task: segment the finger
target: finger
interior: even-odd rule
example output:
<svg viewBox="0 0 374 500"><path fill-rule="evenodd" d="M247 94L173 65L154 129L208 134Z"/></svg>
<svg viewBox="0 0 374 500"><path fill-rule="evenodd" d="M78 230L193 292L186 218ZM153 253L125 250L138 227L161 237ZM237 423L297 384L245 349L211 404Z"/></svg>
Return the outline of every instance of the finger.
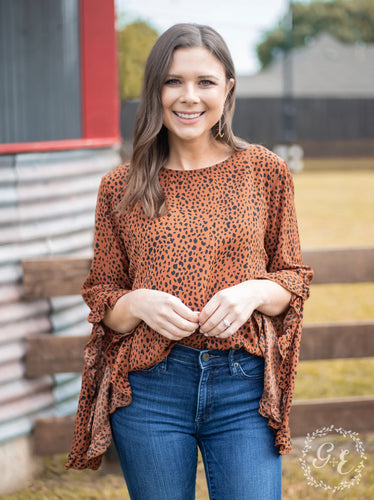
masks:
<svg viewBox="0 0 374 500"><path fill-rule="evenodd" d="M160 313L157 318L151 316L146 322L151 328L160 334L164 336L173 340L178 340L185 337L190 335L198 329L198 323L192 323L187 321L182 318L176 313L169 309L168 314Z"/></svg>
<svg viewBox="0 0 374 500"><path fill-rule="evenodd" d="M194 331L199 328L199 322L198 318L199 316L198 312L189 311L194 314L189 314L189 318L186 318L173 309L168 318L169 322L175 327L185 332L190 333Z"/></svg>
<svg viewBox="0 0 374 500"><path fill-rule="evenodd" d="M178 298L177 299L173 304L173 309L178 315L192 323L197 323L199 322L199 318L200 312L198 311L193 311L188 307Z"/></svg>
<svg viewBox="0 0 374 500"><path fill-rule="evenodd" d="M154 319L157 323L156 331L160 332L162 328L168 331L173 331L176 329L181 330L182 335L190 334L196 330L199 326L198 320L199 316L199 311L193 311L186 306L179 298L169 295L166 300L166 301L157 308L154 315ZM155 319L158 315L158 320Z"/></svg>
<svg viewBox="0 0 374 500"><path fill-rule="evenodd" d="M203 310L199 319L200 324L200 328L205 332L211 333L211 331L219 325L219 322L223 319L226 313L221 307L218 303L215 308L210 311L206 312L205 310L205 315L206 319L204 321ZM209 316L206 315L209 314Z"/></svg>
<svg viewBox="0 0 374 500"><path fill-rule="evenodd" d="M157 332L165 331L174 336L182 337L187 335L191 335L193 332L197 330L199 326L198 322L191 322L185 319L180 316L174 311L169 309L167 312L162 312L159 316L153 323L153 324Z"/></svg>
<svg viewBox="0 0 374 500"><path fill-rule="evenodd" d="M230 320L228 315L224 316L219 322L213 329L208 332L207 331L207 336L212 336L221 338L221 336L226 334L229 330L228 336L232 335L232 327L233 321ZM236 320L236 322L238 326L235 328L238 328L239 324Z"/></svg>
<svg viewBox="0 0 374 500"><path fill-rule="evenodd" d="M192 333L199 328L199 323L197 322L192 322L184 319L178 315L172 315L169 320L170 325L173 330L175 329L179 330L183 334L188 333L186 334L190 334Z"/></svg>
<svg viewBox="0 0 374 500"><path fill-rule="evenodd" d="M214 314L206 321L204 325L200 326L200 331L209 335L210 336L215 336L222 333L228 326L224 324L224 320L226 316L226 314L221 308L216 310Z"/></svg>
<svg viewBox="0 0 374 500"><path fill-rule="evenodd" d="M220 306L219 305L215 295L204 307L201 312L199 317L200 325L203 326L212 316L218 308Z"/></svg>
<svg viewBox="0 0 374 500"><path fill-rule="evenodd" d="M174 341L178 341L182 339L184 337L179 337L172 334L166 330L164 329L161 330L156 332L160 335L170 340Z"/></svg>
<svg viewBox="0 0 374 500"><path fill-rule="evenodd" d="M158 328L156 328L157 331L165 336L174 340L178 340L191 335L198 329L199 325L197 322L191 322L184 319L172 310L169 310L169 314L160 316Z"/></svg>
<svg viewBox="0 0 374 500"><path fill-rule="evenodd" d="M228 327L221 333L215 336L217 337L215 338L224 339L231 337L237 331L240 326L240 324L236 322L234 322L229 326L231 327Z"/></svg>
<svg viewBox="0 0 374 500"><path fill-rule="evenodd" d="M191 335L195 330L191 331L184 331L173 326L174 325L169 325L166 327L158 330L158 333L171 340L178 341Z"/></svg>

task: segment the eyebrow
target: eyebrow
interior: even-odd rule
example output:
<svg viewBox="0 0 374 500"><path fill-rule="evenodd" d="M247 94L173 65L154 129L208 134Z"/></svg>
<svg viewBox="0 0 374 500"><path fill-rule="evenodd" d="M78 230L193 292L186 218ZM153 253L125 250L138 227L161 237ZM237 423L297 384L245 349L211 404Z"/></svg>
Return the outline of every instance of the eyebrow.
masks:
<svg viewBox="0 0 374 500"><path fill-rule="evenodd" d="M220 78L214 75L199 75L198 78L203 79L213 79L217 80ZM180 75L172 74L168 74L167 77L178 78L182 78L182 76Z"/></svg>

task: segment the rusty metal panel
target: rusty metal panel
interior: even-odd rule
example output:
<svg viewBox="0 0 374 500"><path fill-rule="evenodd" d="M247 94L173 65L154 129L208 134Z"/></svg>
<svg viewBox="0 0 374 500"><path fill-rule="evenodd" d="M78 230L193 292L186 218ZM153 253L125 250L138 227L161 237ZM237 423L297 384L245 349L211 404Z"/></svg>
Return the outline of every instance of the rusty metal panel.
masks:
<svg viewBox="0 0 374 500"><path fill-rule="evenodd" d="M49 306L47 300L41 300L30 303L24 303L18 302L14 303L10 303L6 305L0 306L0 324L7 324L12 323L32 317L39 314L46 314L49 310Z"/></svg>
<svg viewBox="0 0 374 500"><path fill-rule="evenodd" d="M0 284L4 284L19 283L22 277L22 269L20 263L18 262L19 263L1 265L0 271L1 269L0 276Z"/></svg>
<svg viewBox="0 0 374 500"><path fill-rule="evenodd" d="M14 185L10 184L6 187L0 189L0 205L8 205L12 203L18 203L35 202L43 200L62 198L68 197L82 193L93 191L96 186L99 179L97 175L91 175L84 178L76 178L74 184L68 179L41 181L33 184L27 183L19 185Z"/></svg>
<svg viewBox="0 0 374 500"><path fill-rule="evenodd" d="M67 233L64 235L58 237L35 241L31 241L16 243L5 244L0 247L0 266L3 262L5 264L17 262L17 263L23 258L37 258L42 256L57 255L68 255L72 252L87 248L92 245L92 229L84 231L81 231L73 233ZM70 230L66 227L66 231Z"/></svg>
<svg viewBox="0 0 374 500"><path fill-rule="evenodd" d="M27 396L0 406L0 423L6 422L12 419L22 418L23 417L39 411L44 408L47 408L54 404L54 397L50 390L32 394Z"/></svg>
<svg viewBox="0 0 374 500"><path fill-rule="evenodd" d="M9 363L10 362L22 360L25 354L26 350L24 343L20 341L15 342L11 341L4 344L6 345L1 346L0 353L0 365Z"/></svg>
<svg viewBox="0 0 374 500"><path fill-rule="evenodd" d="M64 402L69 400L69 401L73 398L79 393L81 384L81 377L77 376L66 382L60 384L55 388L53 392L56 403Z"/></svg>
<svg viewBox="0 0 374 500"><path fill-rule="evenodd" d="M50 300L24 301L21 284L22 272L20 261L25 259L56 256L91 257L94 215L98 185L102 176L121 162L115 149L108 149L55 152L0 156L0 362L0 443L32 431L36 416L62 416L72 414L76 409L81 375L74 374L30 380L25 377L25 337L32 337L41 333L57 335L88 335L90 328L87 319L88 310L80 296L54 298Z"/></svg>
<svg viewBox="0 0 374 500"><path fill-rule="evenodd" d="M114 153L112 149L92 149L65 151L48 152L38 153L28 153L16 156L16 162L17 180L23 182L36 182L41 180L54 179L58 178L65 179L69 177L82 177L94 174L95 172L101 176L103 172L107 172L118 164L119 158Z"/></svg>
<svg viewBox="0 0 374 500"><path fill-rule="evenodd" d="M5 243L21 243L24 241L36 241L46 237L51 238L66 234L66 228L69 227L71 232L81 232L91 228L94 221L92 213L82 213L50 220L42 221L35 221L31 223L24 223L21 227L9 226L2 229L0 236L0 244Z"/></svg>
<svg viewBox="0 0 374 500"><path fill-rule="evenodd" d="M25 373L25 368L23 360L17 361L7 363L3 363L0 367L0 385L3 385L12 381L22 379Z"/></svg>
<svg viewBox="0 0 374 500"><path fill-rule="evenodd" d="M50 377L46 377L31 381L21 380L14 381L5 385L0 386L0 406L3 407L7 404L28 396L32 395L36 392L40 392L51 387L52 382Z"/></svg>
<svg viewBox="0 0 374 500"><path fill-rule="evenodd" d="M66 0L58 2L47 0L20 0L14 1L0 0L0 73L2 77L2 84L0 88L0 108L2 112L0 123L0 142L8 143L17 142L28 142L76 138L82 137L81 114L81 95L79 25L79 0Z"/></svg>
<svg viewBox="0 0 374 500"><path fill-rule="evenodd" d="M8 441L29 433L33 430L34 424L33 419L29 417L21 417L16 419L8 419L4 422L0 424L0 442Z"/></svg>
<svg viewBox="0 0 374 500"><path fill-rule="evenodd" d="M22 288L20 285L13 283L10 284L0 285L0 305L4 303L7 303L19 300L21 297L22 292Z"/></svg>
<svg viewBox="0 0 374 500"><path fill-rule="evenodd" d="M15 322L10 322L0 327L0 345L10 341L9 339L15 340L43 333L47 333L51 331L52 328L50 320L46 315L42 315Z"/></svg>
<svg viewBox="0 0 374 500"><path fill-rule="evenodd" d="M92 213L96 204L96 193L83 193L78 197L71 197L68 204L65 199L36 202L31 204L18 206L4 206L0 212L0 224L6 226L13 226L19 223L24 223L36 221L41 221L47 218L56 218L72 214L88 212Z"/></svg>
<svg viewBox="0 0 374 500"><path fill-rule="evenodd" d="M88 316L89 311L87 306L81 301L76 305L70 307L66 309L54 312L50 316L53 327L56 332L58 332L66 328L81 322Z"/></svg>

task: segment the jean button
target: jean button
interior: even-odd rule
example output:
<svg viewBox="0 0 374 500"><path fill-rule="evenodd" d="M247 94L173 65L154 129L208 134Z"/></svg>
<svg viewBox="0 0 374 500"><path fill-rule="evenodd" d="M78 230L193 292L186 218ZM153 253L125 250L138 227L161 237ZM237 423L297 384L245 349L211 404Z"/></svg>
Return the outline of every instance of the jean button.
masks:
<svg viewBox="0 0 374 500"><path fill-rule="evenodd" d="M203 361L205 362L209 361L210 355L207 353L203 353L202 358Z"/></svg>

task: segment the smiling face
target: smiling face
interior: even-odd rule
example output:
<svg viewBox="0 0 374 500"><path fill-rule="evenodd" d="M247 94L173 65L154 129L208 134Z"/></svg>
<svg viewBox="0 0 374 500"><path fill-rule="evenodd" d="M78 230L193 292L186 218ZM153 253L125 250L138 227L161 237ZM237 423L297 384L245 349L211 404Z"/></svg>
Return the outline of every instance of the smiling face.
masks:
<svg viewBox="0 0 374 500"><path fill-rule="evenodd" d="M171 65L164 83L161 96L163 112L163 123L169 133L169 142L178 141L211 140L211 129L221 118L226 98L234 83L233 79L227 80L224 68L220 61L205 48L200 47L178 49L174 52Z"/></svg>

